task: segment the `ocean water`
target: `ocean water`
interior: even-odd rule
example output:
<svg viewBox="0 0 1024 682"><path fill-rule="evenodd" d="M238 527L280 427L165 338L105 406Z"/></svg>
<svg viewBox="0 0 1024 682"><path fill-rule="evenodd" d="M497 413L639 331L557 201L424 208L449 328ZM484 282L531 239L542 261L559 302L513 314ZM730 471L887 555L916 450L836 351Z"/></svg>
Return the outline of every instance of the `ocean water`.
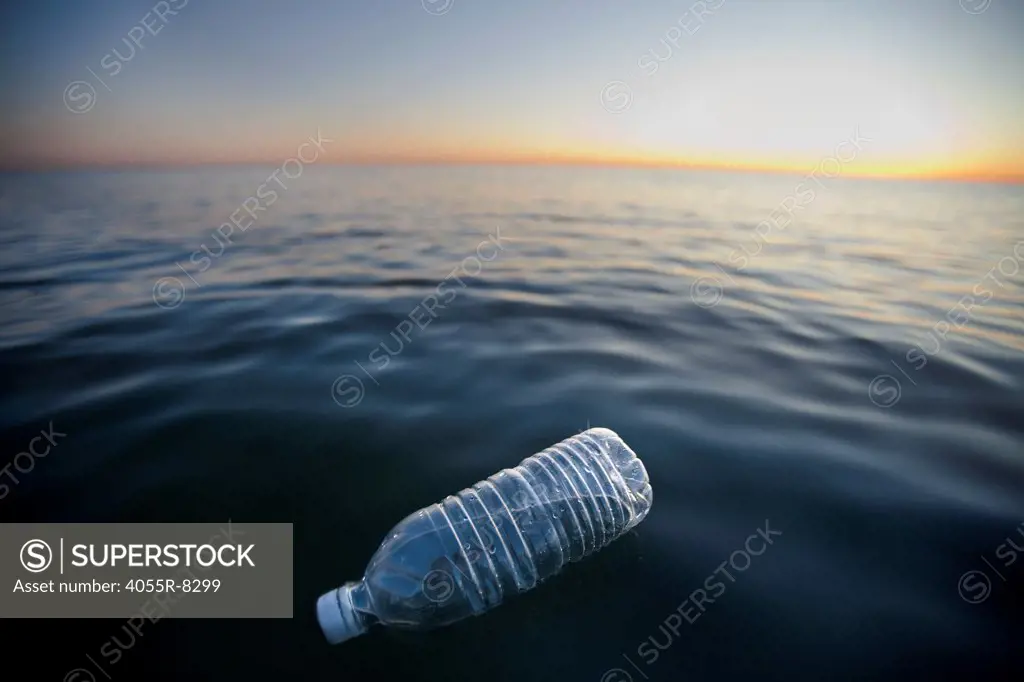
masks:
<svg viewBox="0 0 1024 682"><path fill-rule="evenodd" d="M782 174L563 168L309 166L279 187L262 167L0 175L0 339L2 466L49 423L66 437L11 485L0 504L4 521L274 521L295 523L295 618L290 621L159 621L130 639L122 621L22 622L4 632L11 649L43 640L53 659L37 663L43 680L82 666L98 679L507 680L738 680L1017 679L1024 652L1024 433L1024 187L833 178L816 183ZM407 515L590 425L615 429L644 460L655 492L652 512L635 530L600 553L494 612L429 634L375 632L336 648L324 643L314 617L315 598L359 575L389 528ZM114 636L121 654L115 663L98 652Z"/></svg>

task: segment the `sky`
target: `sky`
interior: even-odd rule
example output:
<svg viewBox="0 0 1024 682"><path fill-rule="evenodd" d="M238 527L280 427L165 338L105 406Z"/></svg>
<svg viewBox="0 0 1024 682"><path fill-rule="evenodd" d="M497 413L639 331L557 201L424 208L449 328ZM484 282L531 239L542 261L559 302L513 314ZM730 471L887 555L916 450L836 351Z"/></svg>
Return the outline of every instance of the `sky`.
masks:
<svg viewBox="0 0 1024 682"><path fill-rule="evenodd" d="M866 139L844 172L862 175L1024 180L1024 0L306 0L298 3L275 0L107 0L101 4L37 0L2 4L0 75L0 165L8 168L282 162L313 134L330 140L323 161L342 163L461 162L623 164L805 170L832 156L847 139Z"/></svg>

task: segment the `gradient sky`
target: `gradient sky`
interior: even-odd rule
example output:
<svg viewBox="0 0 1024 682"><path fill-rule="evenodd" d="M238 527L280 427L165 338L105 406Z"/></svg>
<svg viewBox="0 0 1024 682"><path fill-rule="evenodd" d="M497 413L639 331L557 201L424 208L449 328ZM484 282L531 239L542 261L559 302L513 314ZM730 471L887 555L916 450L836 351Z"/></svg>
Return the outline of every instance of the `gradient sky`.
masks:
<svg viewBox="0 0 1024 682"><path fill-rule="evenodd" d="M965 12L959 0L705 0L717 10L699 21L688 11L694 0L422 0L433 8L452 5L444 15L431 15L420 0L168 0L179 14L149 21L159 35L145 35L116 75L100 64L115 49L126 58L133 50L124 41L155 1L111 0L99 3L34 0L0 8L2 29L0 157L4 166L281 162L317 129L336 141L327 148L329 161L575 161L717 165L808 170L858 130L872 140L845 170L854 174L1024 177L1024 0L962 0L970 8L988 7L978 15ZM96 89L96 103L86 113L72 113L64 104L67 85L81 79ZM632 94L629 109L608 113L627 100L620 95L602 103L601 94L610 81L624 81ZM697 31L663 42L680 20ZM650 61L665 58L651 75Z"/></svg>

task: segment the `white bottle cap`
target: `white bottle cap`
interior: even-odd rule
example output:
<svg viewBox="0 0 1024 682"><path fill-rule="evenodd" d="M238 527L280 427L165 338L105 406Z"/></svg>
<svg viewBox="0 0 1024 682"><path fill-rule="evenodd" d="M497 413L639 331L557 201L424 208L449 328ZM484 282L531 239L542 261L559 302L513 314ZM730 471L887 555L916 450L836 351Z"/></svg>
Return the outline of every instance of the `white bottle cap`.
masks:
<svg viewBox="0 0 1024 682"><path fill-rule="evenodd" d="M351 598L351 590L360 583L349 583L324 594L317 600L317 619L326 638L331 644L337 644L362 634L367 630L354 607Z"/></svg>

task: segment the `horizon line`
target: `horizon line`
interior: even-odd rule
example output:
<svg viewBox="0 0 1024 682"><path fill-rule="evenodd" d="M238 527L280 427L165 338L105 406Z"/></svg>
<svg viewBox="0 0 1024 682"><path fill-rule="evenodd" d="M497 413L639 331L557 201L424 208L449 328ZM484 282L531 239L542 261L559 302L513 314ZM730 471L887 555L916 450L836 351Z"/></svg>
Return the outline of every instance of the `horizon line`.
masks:
<svg viewBox="0 0 1024 682"><path fill-rule="evenodd" d="M721 164L704 164L668 161L651 161L627 159L608 159L602 160L579 157L562 157L491 159L446 158L441 156L414 158L390 157L314 161L307 165L358 167L393 166L511 166L612 168L658 170L678 170L791 175L808 175L812 170L782 166ZM190 168L279 166L283 161L276 160L201 161L164 161L66 162L6 165L0 162L0 173L41 173L59 171L118 170L169 170ZM846 172L836 176L853 179L963 182L968 183L1024 184L1024 173L975 173L894 171L890 172Z"/></svg>

